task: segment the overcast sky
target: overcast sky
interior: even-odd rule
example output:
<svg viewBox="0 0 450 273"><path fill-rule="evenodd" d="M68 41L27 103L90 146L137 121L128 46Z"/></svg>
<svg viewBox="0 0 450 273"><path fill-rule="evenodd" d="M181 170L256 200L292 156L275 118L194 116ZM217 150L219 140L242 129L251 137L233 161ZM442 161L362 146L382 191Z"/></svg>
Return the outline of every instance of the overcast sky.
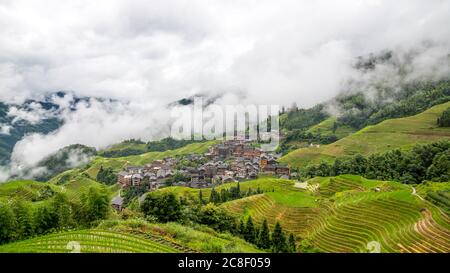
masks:
<svg viewBox="0 0 450 273"><path fill-rule="evenodd" d="M400 59L415 53L410 72L412 78L448 76L448 55L450 51L450 1L438 0L366 0L315 1L251 0L182 0L178 1L158 0L98 0L94 1L34 0L0 0L0 101L16 102L48 92L62 90L71 91L78 95L113 98L130 103L116 108L102 105L65 116L67 123L61 130L49 136L32 135L20 142L15 151L15 158L22 158L26 152L39 158L44 152L36 147L46 147L48 152L75 142L101 147L129 137L150 138L156 134L145 120L165 122L159 111L168 103L193 94L223 94L222 103L290 104L295 101L299 106L307 107L330 98L342 89L343 81L359 75L351 68L356 56L392 49ZM394 74L387 68L381 68L381 77ZM121 132L120 127L128 126L129 130ZM86 134L84 128L93 130Z"/></svg>
<svg viewBox="0 0 450 273"><path fill-rule="evenodd" d="M302 1L226 0L222 1L170 0L123 1L111 0L98 1L30 0L0 0L0 99L11 100L54 90L70 90L82 95L110 97L133 100L173 100L194 93L229 92L244 95L251 102L268 103L288 103L295 99L300 105L311 105L334 93L342 78L347 76L349 63L357 56L386 49L406 51L426 43L448 48L450 37L450 1L430 0L384 1L380 0Z"/></svg>

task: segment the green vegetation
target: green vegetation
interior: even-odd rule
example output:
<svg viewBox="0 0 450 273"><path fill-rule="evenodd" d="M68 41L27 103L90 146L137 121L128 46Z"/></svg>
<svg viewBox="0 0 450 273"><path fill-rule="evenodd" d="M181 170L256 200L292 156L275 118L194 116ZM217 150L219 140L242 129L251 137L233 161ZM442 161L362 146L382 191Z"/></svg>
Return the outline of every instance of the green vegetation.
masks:
<svg viewBox="0 0 450 273"><path fill-rule="evenodd" d="M450 182L434 182L428 181L421 184L417 187L417 191L419 195L424 196L426 200L430 201L433 204L437 206L441 209L448 215L450 215Z"/></svg>
<svg viewBox="0 0 450 273"><path fill-rule="evenodd" d="M449 234L450 218L440 212L438 208L414 195L410 187L396 182L371 180L352 175L341 175L343 176L322 178L317 177L307 181L308 186L301 189L305 195L310 195L317 201L315 207L297 206L286 202L282 203L266 193L228 202L220 205L233 214L251 216L255 224L262 224L267 220L269 227L275 228L278 221L282 225L283 229L294 234L297 250L303 252L368 252L367 244L372 241L380 242L382 252L447 252L450 248ZM286 192L300 190L294 184L289 187L280 187ZM274 187L278 181L272 180Z"/></svg>
<svg viewBox="0 0 450 273"><path fill-rule="evenodd" d="M209 194L209 202L212 203L216 204L225 202L245 197L251 196L256 194L260 194L263 192L260 188L254 189L250 187L248 187L247 191L243 192L242 192L240 187L240 183L238 182L236 186L226 187L227 188L223 187L219 190L221 191L216 190L213 186ZM201 199L200 202L203 202L203 199Z"/></svg>
<svg viewBox="0 0 450 273"><path fill-rule="evenodd" d="M190 140L179 140L169 137L160 140L154 141L150 141L146 143L140 140L131 139L112 146L99 152L99 155L106 157L120 157L143 154L149 152L164 152L164 151L177 149L193 143L203 142L202 141Z"/></svg>
<svg viewBox="0 0 450 273"><path fill-rule="evenodd" d="M166 253L179 252L181 251L158 241L134 235L105 230L92 229L90 230L68 231L66 232L56 233L18 242L0 246L0 253L10 252L43 253L64 253L71 252L94 253L99 253L130 252L134 253L139 252L162 252Z"/></svg>
<svg viewBox="0 0 450 273"><path fill-rule="evenodd" d="M95 188L90 188L89 193L81 195L81 203L70 202L66 195L62 193L56 193L54 197L46 203L35 206L20 200L8 204L4 203L0 204L0 222L1 230L0 245L8 242L27 238L31 236L43 234L60 230L65 230L78 227L89 227L95 222L102 219L106 219L110 211L109 198L106 190L100 191Z"/></svg>
<svg viewBox="0 0 450 273"><path fill-rule="evenodd" d="M97 174L96 179L99 182L103 183L107 185L111 185L116 183L117 181L117 177L112 168L110 168L104 169L101 165L100 168Z"/></svg>
<svg viewBox="0 0 450 273"><path fill-rule="evenodd" d="M328 145L322 145L318 147L301 148L290 153L280 159L281 162L289 164L293 167L298 167L302 169L310 165L314 165L323 162L332 162L337 158L342 158L360 154L366 156L391 150L398 148L407 149L416 144L424 144L446 139L450 139L450 130L447 128L439 128L436 123L437 118L441 115L443 111L449 107L450 103L437 105L422 113L414 116L403 118L387 120L377 125L367 127L349 136Z"/></svg>
<svg viewBox="0 0 450 273"><path fill-rule="evenodd" d="M223 203L221 196L221 192L226 192L227 202L233 200L251 196L258 196L263 193L272 197L280 202L301 206L307 204L310 206L316 206L313 198L306 194L301 189L293 188L295 183L291 180L279 179L272 177L259 178L259 179L242 182L227 183L214 187L214 192L220 196L211 197L212 188L198 189L178 186L162 188L148 194L155 195L169 193L173 193L179 198L193 202L199 202L199 197L201 191L204 202L213 202L215 199L217 204Z"/></svg>
<svg viewBox="0 0 450 273"><path fill-rule="evenodd" d="M334 136L338 139L340 139L349 135L355 132L357 130L349 126L340 124L339 123L336 117L329 117L329 118L316 125L313 126L306 131L306 132L322 136L323 137L330 137Z"/></svg>
<svg viewBox="0 0 450 273"><path fill-rule="evenodd" d="M305 129L317 124L325 120L328 116L324 109L326 107L323 105L318 105L314 107L309 109L292 109L286 113L282 114L280 117L280 128L284 131L292 130L297 129Z"/></svg>
<svg viewBox="0 0 450 273"><path fill-rule="evenodd" d="M74 144L66 147L47 157L38 163L37 168L45 168L45 172L42 174L34 178L38 181L47 181L55 175L67 170L87 164L90 158L96 155L96 149L94 148L78 144Z"/></svg>
<svg viewBox="0 0 450 273"><path fill-rule="evenodd" d="M450 127L450 107L448 108L447 108L437 120L437 123L439 127Z"/></svg>
<svg viewBox="0 0 450 273"><path fill-rule="evenodd" d="M307 177L324 176L331 176L343 174L354 174L373 179L386 180L392 180L410 184L416 184L426 180L441 181L450 181L450 141L444 141L425 145L414 145L412 149L407 151L395 150L380 154L376 154L366 157L357 155L345 160L336 159L332 165L325 162L307 167L304 172L303 176Z"/></svg>
<svg viewBox="0 0 450 273"><path fill-rule="evenodd" d="M43 201L48 199L52 197L56 192L60 190L59 188L53 185L29 180L20 180L16 181L12 181L5 183L0 183L0 202L8 202L16 200L19 201L25 201L34 202Z"/></svg>
<svg viewBox="0 0 450 273"><path fill-rule="evenodd" d="M341 114L338 120L340 124L349 126L358 129L371 125L377 124L387 119L400 118L417 114L426 110L436 105L450 101L450 82L445 81L436 83L416 83L403 86L399 91L389 90L383 90L378 88L375 98L367 98L363 92L347 95L341 95L336 98L337 106ZM387 101L391 101L391 103L384 103Z"/></svg>
<svg viewBox="0 0 450 273"><path fill-rule="evenodd" d="M238 218L232 215L225 209L214 204L212 201L206 205L202 196L203 191L199 190L199 199L195 199L184 197L178 191L178 196L172 191L167 191L159 190L148 194L140 206L140 209L147 218L154 219L159 222L177 222L191 225L194 223L208 226L219 232L228 232L234 235L242 238L248 242L257 245L266 246L266 242L258 244L259 237L266 238L269 234L260 235L260 229L255 228L250 217L248 217L244 225L242 217L238 226ZM227 202L220 198L229 197L241 198L243 196L252 196L250 195L242 195L238 182L237 186L232 186L229 188L222 188L222 194L218 194L214 188L209 192L210 200L214 200L218 202ZM269 247L265 248L267 250L274 245L279 243L278 242L278 237L269 241ZM287 252L293 248L285 247L281 249L276 248L272 250L279 252ZM287 244L287 240L284 236L282 244ZM262 225L261 230L266 229Z"/></svg>
<svg viewBox="0 0 450 273"><path fill-rule="evenodd" d="M336 117L329 117L320 123L308 128L296 129L285 132L285 137L279 146L277 151L283 154L290 152L296 149L308 147L311 144L329 144L334 142L355 132L357 130L347 125L339 124Z"/></svg>
<svg viewBox="0 0 450 273"><path fill-rule="evenodd" d="M105 229L105 228L124 233L130 233L152 238L157 238L157 240L165 243L170 242L175 248L180 249L184 252L202 252L225 253L230 253L249 252L256 253L261 251L254 246L246 242L242 239L229 233L221 233L205 225L193 224L182 224L173 222L167 223L153 223L137 218L127 220L108 220L101 223L98 228Z"/></svg>
<svg viewBox="0 0 450 273"><path fill-rule="evenodd" d="M167 194L157 195L147 195L142 205L141 204L141 209L144 214L154 216L160 222L166 223L167 222L175 222L180 220L182 216L182 208L180 203L172 192Z"/></svg>
<svg viewBox="0 0 450 273"><path fill-rule="evenodd" d="M0 252L68 252L79 249L72 241L79 242L81 252L330 252L367 252L369 243L373 241L380 243L382 252L450 252L450 133L449 129L450 90L448 81L435 84L413 85L403 86L399 92L377 89L378 93L370 101L360 93L342 95L336 98L335 105L340 112L339 117L330 117L322 104L307 110L294 107L288 112L283 111L280 120L284 138L278 150L285 153L297 148L280 159L300 174L301 181L279 179L267 176L251 181L224 184L205 189L197 189L171 186L147 193L145 185L120 191L126 207L121 211L113 211L110 206L111 198L117 195L116 174L126 166L143 165L170 156L181 158L178 168L185 166L196 167L203 163L189 160L185 155L205 153L216 141L180 141L169 138L146 143L139 140L128 140L99 152L89 164L69 170L74 153L78 162L95 155L95 149L79 145L72 145L45 159L40 165L49 171L38 179L49 180L46 184L34 181L13 181L0 185ZM177 173L168 183L187 180L181 173ZM372 69L370 61L361 65L361 69ZM4 149L0 140L0 155Z"/></svg>
<svg viewBox="0 0 450 273"><path fill-rule="evenodd" d="M300 148L306 148L310 143L319 144L330 144L350 134L367 126L374 125L389 119L406 117L420 113L436 105L450 101L450 82L444 81L443 82L422 84L412 84L403 86L399 91L387 90L382 90L377 86L378 92L375 97L368 99L366 95L362 92L351 94L342 94L336 97L334 103L340 113L339 118L333 117L329 117L325 110L325 106L321 104L309 109L298 109L284 113L280 117L280 123L282 130L286 137L280 145L278 151L284 154ZM385 102L390 100L390 104Z"/></svg>

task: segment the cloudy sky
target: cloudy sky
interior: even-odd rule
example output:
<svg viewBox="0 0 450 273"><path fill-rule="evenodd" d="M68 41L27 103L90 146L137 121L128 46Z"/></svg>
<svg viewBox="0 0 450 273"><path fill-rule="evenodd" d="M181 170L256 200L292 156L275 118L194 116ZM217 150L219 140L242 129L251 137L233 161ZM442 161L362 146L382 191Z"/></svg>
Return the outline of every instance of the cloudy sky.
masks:
<svg viewBox="0 0 450 273"><path fill-rule="evenodd" d="M221 103L290 104L295 101L299 106L307 107L330 98L341 90L344 81L360 76L352 67L356 57L386 50L393 50L400 62L407 57L413 55L408 72L413 79L448 76L448 58L450 51L450 1L438 0L366 0L267 1L263 0L178 0L126 0L69 1L59 0L0 0L0 101L17 102L59 90L71 91L76 95L117 99L120 103L113 105L96 104L82 107L75 113L65 113L66 125L50 136L30 135L17 144L14 155L17 160L25 160L25 154L34 161L46 153L75 142L100 147L131 137L151 138L157 136L156 127L165 122L164 106L168 103L193 94L222 95ZM377 77L392 77L394 73L387 67L381 67Z"/></svg>

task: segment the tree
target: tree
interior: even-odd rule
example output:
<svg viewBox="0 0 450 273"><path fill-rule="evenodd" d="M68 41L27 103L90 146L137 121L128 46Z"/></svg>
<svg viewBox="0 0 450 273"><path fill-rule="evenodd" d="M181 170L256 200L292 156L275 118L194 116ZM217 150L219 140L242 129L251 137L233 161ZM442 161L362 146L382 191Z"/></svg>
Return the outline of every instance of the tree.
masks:
<svg viewBox="0 0 450 273"><path fill-rule="evenodd" d="M0 244L2 244L13 240L16 234L16 230L17 224L16 218L12 209L6 205L0 204Z"/></svg>
<svg viewBox="0 0 450 273"><path fill-rule="evenodd" d="M220 194L216 191L214 187L211 190L209 201L209 203L213 203L215 204L220 203Z"/></svg>
<svg viewBox="0 0 450 273"><path fill-rule="evenodd" d="M173 175L172 180L174 182L186 182L190 181L190 177L189 176L182 173L178 171Z"/></svg>
<svg viewBox="0 0 450 273"><path fill-rule="evenodd" d="M450 150L447 150L447 151L440 154L436 155L431 166L428 168L427 173L427 177L430 179L437 181L442 181L442 182L450 180Z"/></svg>
<svg viewBox="0 0 450 273"><path fill-rule="evenodd" d="M450 127L450 107L448 108L447 108L437 120L437 123L439 127Z"/></svg>
<svg viewBox="0 0 450 273"><path fill-rule="evenodd" d="M221 202L225 202L229 200L229 191L226 189L221 189L220 196L220 200Z"/></svg>
<svg viewBox="0 0 450 273"><path fill-rule="evenodd" d="M100 189L95 188L91 187L88 192L89 193L81 195L81 201L83 209L83 213L85 224L89 224L93 222L98 220L105 219L110 211L109 196L104 188Z"/></svg>
<svg viewBox="0 0 450 273"><path fill-rule="evenodd" d="M285 235L279 222L277 222L275 226L274 230L272 234L272 252L277 253L281 253L286 252L287 248L286 239Z"/></svg>
<svg viewBox="0 0 450 273"><path fill-rule="evenodd" d="M54 215L50 209L47 205L42 205L44 206L39 207L36 212L34 216L34 225L36 233L37 234L43 234L48 232L56 227L57 227L57 221L54 216Z"/></svg>
<svg viewBox="0 0 450 273"><path fill-rule="evenodd" d="M270 233L266 219L265 218L262 224L258 235L257 246L260 248L265 249L269 249L271 245L270 234Z"/></svg>
<svg viewBox="0 0 450 273"><path fill-rule="evenodd" d="M293 253L297 252L296 251L296 243L294 235L291 233L290 233L287 244L288 252Z"/></svg>
<svg viewBox="0 0 450 273"><path fill-rule="evenodd" d="M174 194L171 193L163 195L161 202L161 208L160 213L161 213L159 217L163 222L177 221L181 219L181 205Z"/></svg>
<svg viewBox="0 0 450 273"><path fill-rule="evenodd" d="M53 200L51 206L51 210L55 217L57 222L57 227L62 229L67 228L73 226L72 211L71 206L68 200L66 195L59 193L58 193Z"/></svg>
<svg viewBox="0 0 450 273"><path fill-rule="evenodd" d="M182 206L173 193L166 193L162 195L158 195L148 194L145 199L141 207L141 208L145 215L152 215L156 217L158 221L163 222L171 222L171 221L175 222L180 220L182 216Z"/></svg>
<svg viewBox="0 0 450 273"><path fill-rule="evenodd" d="M225 210L211 203L201 207L199 214L199 223L207 225L211 227L216 230L222 231L233 231L234 228L235 218L232 216Z"/></svg>
<svg viewBox="0 0 450 273"><path fill-rule="evenodd" d="M100 166L100 168L97 174L96 179L98 181L107 185L111 185L116 183L117 179L115 174L114 173L112 168L110 168L104 169L103 166Z"/></svg>
<svg viewBox="0 0 450 273"><path fill-rule="evenodd" d="M332 129L333 135L335 133L338 128L338 123L337 122L333 122L333 126Z"/></svg>
<svg viewBox="0 0 450 273"><path fill-rule="evenodd" d="M27 238L33 235L34 233L34 227L33 220L30 208L24 202L20 201L14 205L14 212L16 216L17 220L17 233L19 239Z"/></svg>
<svg viewBox="0 0 450 273"><path fill-rule="evenodd" d="M200 188L199 195L199 200L200 204L204 204L203 195L202 191Z"/></svg>
<svg viewBox="0 0 450 273"><path fill-rule="evenodd" d="M243 219L241 218L239 222L238 233L242 235L245 233L245 225Z"/></svg>
<svg viewBox="0 0 450 273"><path fill-rule="evenodd" d="M245 240L251 243L256 243L255 233L255 229L251 216L249 216L246 223L245 227L245 231L243 235Z"/></svg>

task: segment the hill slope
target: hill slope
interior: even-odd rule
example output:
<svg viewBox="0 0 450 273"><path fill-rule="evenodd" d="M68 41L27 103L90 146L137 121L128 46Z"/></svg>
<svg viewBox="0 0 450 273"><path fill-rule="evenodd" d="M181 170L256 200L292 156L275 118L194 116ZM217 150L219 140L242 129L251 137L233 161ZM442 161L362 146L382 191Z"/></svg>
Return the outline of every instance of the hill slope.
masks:
<svg viewBox="0 0 450 273"><path fill-rule="evenodd" d="M340 177L322 178L315 178L305 183L296 184L292 183L290 187L225 203L222 206L237 216L251 215L255 222L260 223L266 218L272 228L277 220L282 224L283 228L296 234L302 245L307 245L315 251L328 252L367 252L369 243L374 241L379 242L382 252L450 252L450 218L436 207L413 194L412 189L408 186L394 182L369 180L357 176L345 175ZM299 191L314 202L290 202L290 196ZM303 199L298 195L294 200ZM278 181L274 180L272 182L275 186ZM308 251L305 247L302 251Z"/></svg>
<svg viewBox="0 0 450 273"><path fill-rule="evenodd" d="M339 139L343 138L355 132L355 129L349 126L344 125L338 126L337 126L336 130L333 131L333 127L335 122L337 122L337 118L335 117L330 117L316 125L313 126L306 131L307 132L324 136L329 136L334 135Z"/></svg>
<svg viewBox="0 0 450 273"><path fill-rule="evenodd" d="M69 252L98 253L127 252L160 252L167 253L180 252L180 250L157 241L143 238L133 235L104 230L82 230L80 231L72 231L52 234L18 242L0 246L0 253L11 252L22 252L31 253L35 252L42 253L56 253Z"/></svg>
<svg viewBox="0 0 450 273"><path fill-rule="evenodd" d="M315 147L302 148L289 153L281 158L280 161L295 167L303 168L311 164L316 164L322 161L331 161L336 158L350 156L357 154L368 155L398 148L407 148L415 144L434 142L443 139L450 139L450 128L437 128L436 121L443 111L450 107L450 101L433 107L424 112L414 116L403 118L386 120L376 125L367 127L332 144Z"/></svg>

